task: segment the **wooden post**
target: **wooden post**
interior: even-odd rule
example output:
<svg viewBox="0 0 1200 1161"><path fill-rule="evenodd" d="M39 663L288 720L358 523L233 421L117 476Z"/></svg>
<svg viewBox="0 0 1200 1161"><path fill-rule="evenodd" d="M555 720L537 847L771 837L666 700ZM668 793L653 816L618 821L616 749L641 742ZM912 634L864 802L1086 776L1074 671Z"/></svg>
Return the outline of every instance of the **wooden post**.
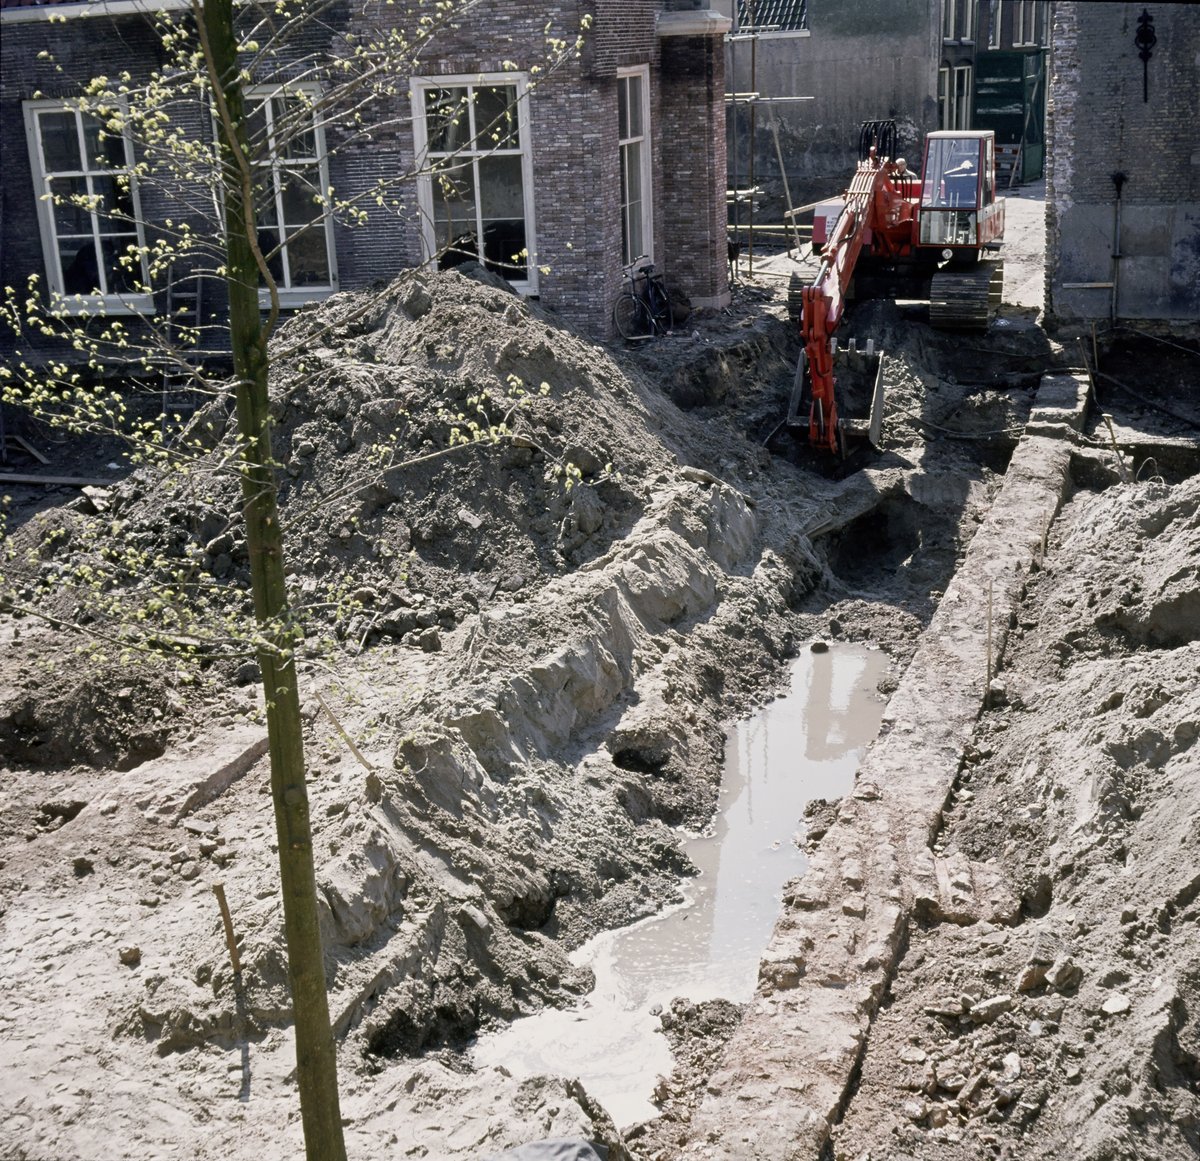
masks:
<svg viewBox="0 0 1200 1161"><path fill-rule="evenodd" d="M241 973L240 955L237 948L231 916L224 891L224 885L220 882L216 882L211 886L220 908L226 941L234 974L239 977Z"/></svg>

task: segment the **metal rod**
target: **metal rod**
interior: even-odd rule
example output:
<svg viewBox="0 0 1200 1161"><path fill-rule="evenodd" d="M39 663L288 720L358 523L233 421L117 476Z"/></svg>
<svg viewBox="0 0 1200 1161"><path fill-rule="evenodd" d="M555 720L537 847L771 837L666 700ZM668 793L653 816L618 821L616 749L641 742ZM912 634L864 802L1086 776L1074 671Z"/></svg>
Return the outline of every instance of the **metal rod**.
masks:
<svg viewBox="0 0 1200 1161"><path fill-rule="evenodd" d="M751 101L748 134L749 138L748 147L748 184L753 189L755 182L756 105ZM752 198L749 205L747 257L747 271L749 276L753 277L755 207ZM757 35L751 41L751 68L750 83L752 91L757 91ZM755 0L749 0L749 14L751 26L755 23L756 7Z"/></svg>

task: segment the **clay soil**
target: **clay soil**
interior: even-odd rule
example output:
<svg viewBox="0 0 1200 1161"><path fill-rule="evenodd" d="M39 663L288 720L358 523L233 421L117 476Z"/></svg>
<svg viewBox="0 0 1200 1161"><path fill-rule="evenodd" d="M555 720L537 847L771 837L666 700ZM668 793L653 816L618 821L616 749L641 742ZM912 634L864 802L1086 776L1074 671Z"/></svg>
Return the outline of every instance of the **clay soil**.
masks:
<svg viewBox="0 0 1200 1161"><path fill-rule="evenodd" d="M568 957L591 936L672 903L689 872L679 828L703 829L715 809L726 726L779 692L797 651L832 638L876 643L893 661L881 692L894 688L1000 486L1043 374L1100 354L1094 413L1077 446L1068 494L1026 588L933 850L989 865L1019 904L1003 923L913 914L904 953L833 1121L829 1157L1183 1159L1200 1150L1200 764L1200 397L1196 334L1051 335L1040 325L1041 202L1012 198L1009 293L999 321L982 336L939 335L912 304L860 303L843 332L884 348L888 414L883 446L835 466L782 429L797 350L782 259L737 283L733 303L644 346L590 344L480 271L419 275L300 314L280 332L272 395L292 589L311 647L302 666L314 848L350 1156L478 1159L531 1139L581 1137L637 1159L675 1157L741 1010L681 998L661 1015L678 1067L657 1086L660 1119L620 1130L576 1080L473 1069L468 1048L477 1033L586 993L592 978ZM87 648L105 624L78 579L117 545L148 564L106 594L129 617L168 572L182 570L213 616L244 611L248 573L226 401L213 399L190 428L206 450L187 477L127 470L111 448L59 446L54 470L106 480L89 491L8 488L0 662L0 977L3 981L0 1157L37 1161L290 1158L302 1153L261 699L253 658L214 651L188 664ZM220 881L231 906L243 971L234 977L212 886ZM504 431L464 447L451 446L472 420ZM837 804L810 810L813 848ZM848 409L866 405L850 373Z"/></svg>

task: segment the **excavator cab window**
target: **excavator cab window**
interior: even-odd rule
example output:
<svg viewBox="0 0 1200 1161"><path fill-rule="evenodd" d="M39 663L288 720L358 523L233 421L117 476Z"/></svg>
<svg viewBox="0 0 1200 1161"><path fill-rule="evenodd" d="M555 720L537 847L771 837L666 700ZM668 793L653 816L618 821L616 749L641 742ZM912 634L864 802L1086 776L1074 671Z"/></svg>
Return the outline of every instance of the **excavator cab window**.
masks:
<svg viewBox="0 0 1200 1161"><path fill-rule="evenodd" d="M929 138L922 194L922 205L935 208L978 209L980 205L981 179L984 170L981 138Z"/></svg>

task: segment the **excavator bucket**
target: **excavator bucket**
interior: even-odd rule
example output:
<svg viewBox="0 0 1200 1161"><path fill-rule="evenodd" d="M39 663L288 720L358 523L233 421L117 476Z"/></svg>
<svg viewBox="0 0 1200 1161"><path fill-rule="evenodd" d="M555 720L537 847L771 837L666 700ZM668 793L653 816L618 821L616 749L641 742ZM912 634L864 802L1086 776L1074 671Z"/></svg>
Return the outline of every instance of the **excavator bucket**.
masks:
<svg viewBox="0 0 1200 1161"><path fill-rule="evenodd" d="M883 426L885 386L884 370L885 364L884 352L870 339L861 348L853 338L845 346L832 339L831 346L839 409L837 443L844 453L852 446L866 442L875 447L879 447ZM823 416L813 414L814 405L808 381L807 355L802 348L797 365L785 424L792 429L823 427Z"/></svg>

